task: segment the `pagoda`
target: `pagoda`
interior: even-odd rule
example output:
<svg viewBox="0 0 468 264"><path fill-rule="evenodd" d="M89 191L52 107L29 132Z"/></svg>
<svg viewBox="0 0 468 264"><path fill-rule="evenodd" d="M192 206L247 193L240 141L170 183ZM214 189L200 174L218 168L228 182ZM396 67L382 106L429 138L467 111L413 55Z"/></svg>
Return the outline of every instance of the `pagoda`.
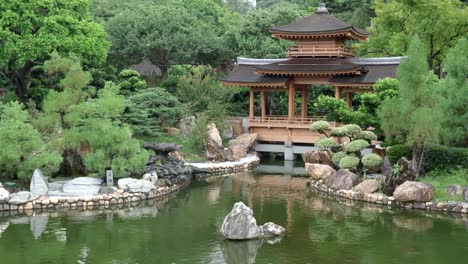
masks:
<svg viewBox="0 0 468 264"><path fill-rule="evenodd" d="M288 146L306 143L313 144L321 135L309 130L310 125L313 121L321 119L320 115L309 117L307 113L307 96L309 89L313 89L313 85L325 84L333 86L335 90L335 97L341 99L345 95L348 106L352 107L352 93L372 92L372 86L380 79L387 77L395 78L395 73L400 61L401 57L369 58L357 58L352 48L346 45L347 41L364 41L368 39L370 33L342 21L331 15L326 8L325 4L321 3L314 14L303 18L293 23L272 28L270 31L273 37L296 42L287 50L287 58L279 59L255 59L238 57L236 66L222 81L225 86L244 86L250 88L249 112L249 120L248 125L250 132L259 134L259 140L265 142L283 142ZM266 95L270 92L288 92L288 116L266 115ZM254 93L260 93L261 103L261 111L260 116L255 116ZM296 94L300 94L301 100L300 112L296 113ZM331 123L335 127L341 124Z"/></svg>

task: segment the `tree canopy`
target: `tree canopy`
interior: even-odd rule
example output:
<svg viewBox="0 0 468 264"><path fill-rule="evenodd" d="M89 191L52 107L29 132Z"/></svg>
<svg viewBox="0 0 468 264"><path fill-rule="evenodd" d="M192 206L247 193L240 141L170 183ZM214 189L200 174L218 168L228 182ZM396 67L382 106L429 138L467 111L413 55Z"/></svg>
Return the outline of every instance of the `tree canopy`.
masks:
<svg viewBox="0 0 468 264"><path fill-rule="evenodd" d="M12 0L4 0L0 12L0 73L9 80L15 91L18 98L24 102L27 98L27 92L31 83L31 72L33 68L50 58L50 54L55 51L61 54L67 55L72 53L79 57L86 64L99 64L105 61L110 44L107 39L106 34L101 25L91 20L88 0L64 0L42 1Z"/></svg>

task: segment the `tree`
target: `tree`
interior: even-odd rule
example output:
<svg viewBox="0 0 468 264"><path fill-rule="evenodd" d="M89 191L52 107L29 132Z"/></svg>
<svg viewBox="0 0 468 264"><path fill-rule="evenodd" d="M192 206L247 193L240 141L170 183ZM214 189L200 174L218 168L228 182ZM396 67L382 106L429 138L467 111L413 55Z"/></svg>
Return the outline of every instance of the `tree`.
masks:
<svg viewBox="0 0 468 264"><path fill-rule="evenodd" d="M110 44L107 40L107 35L100 25L91 21L88 9L89 5L87 0L61 0L41 1L7 0L2 2L0 13L0 73L9 80L19 100L25 102L27 98L27 92L31 83L31 73L34 67L40 65L49 58L52 52L56 51L60 54L67 55L72 53L81 58L84 63L92 65L101 63L105 61Z"/></svg>
<svg viewBox="0 0 468 264"><path fill-rule="evenodd" d="M437 79L433 73L428 70L428 64L426 58L426 52L419 38L416 35L411 41L408 49L407 56L401 63L397 70L397 78L399 87L398 96L385 99L379 113L383 130L388 138L399 138L405 140L412 145L413 152L412 157L412 169L418 174L423 157L424 145L428 142L436 142L438 138L441 127L441 118L440 97L435 89L435 83Z"/></svg>
<svg viewBox="0 0 468 264"><path fill-rule="evenodd" d="M120 93L125 96L128 96L136 93L142 90L147 88L147 84L145 80L141 79L139 73L133 70L129 69L124 69L126 70L123 70L119 73L118 78L120 89Z"/></svg>
<svg viewBox="0 0 468 264"><path fill-rule="evenodd" d="M439 71L441 62L443 61L449 48L454 46L460 38L466 35L468 31L468 10L462 7L462 3L458 0L415 0L411 1L403 0L374 0L375 11L377 16L373 20L373 26L370 30L372 34L368 42L362 42L358 45L360 53L369 55L398 56L404 54L408 47L410 39L408 36L412 36L417 35L421 38L422 44L426 51L425 57L430 69L435 71Z"/></svg>
<svg viewBox="0 0 468 264"><path fill-rule="evenodd" d="M446 78L441 80L439 84L439 88L444 99L441 102L445 118L442 126L443 130L442 136L443 142L449 145L468 147L468 84L466 76L468 69L468 40L465 38L460 40L458 44L453 48L451 49L446 58L444 67L447 74Z"/></svg>
<svg viewBox="0 0 468 264"><path fill-rule="evenodd" d="M225 50L222 40L220 31L224 31L223 19L224 13L220 6L212 2L198 0L196 1L177 1L171 2L163 1L158 5L146 5L142 8L135 8L135 10L124 10L107 21L105 25L113 44L110 54L111 61L128 66L129 64L140 63L143 59L147 59L159 67L164 74L172 64L218 64L225 59ZM206 11L200 8L207 7Z"/></svg>
<svg viewBox="0 0 468 264"><path fill-rule="evenodd" d="M3 113L0 119L0 178L19 178L25 180L31 178L34 169L38 168L48 175L57 170L62 160L61 156L51 149L50 145L45 144L40 133L30 124L30 116L22 107L18 102L12 102L5 105L3 109Z"/></svg>

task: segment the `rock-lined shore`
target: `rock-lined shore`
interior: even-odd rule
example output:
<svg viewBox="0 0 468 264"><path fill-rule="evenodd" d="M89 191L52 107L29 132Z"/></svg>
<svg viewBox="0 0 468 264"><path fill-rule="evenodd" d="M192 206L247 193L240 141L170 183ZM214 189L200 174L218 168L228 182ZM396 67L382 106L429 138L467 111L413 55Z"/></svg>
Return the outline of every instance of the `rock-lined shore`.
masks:
<svg viewBox="0 0 468 264"><path fill-rule="evenodd" d="M418 210L435 211L468 214L468 202L418 202L412 201L408 202L398 201L395 197L377 193L365 194L361 192L352 190L339 190L330 188L321 180L316 181L311 179L310 183L310 187L314 189L328 194L334 196L356 201L361 201L382 206L387 206L391 208L420 209Z"/></svg>

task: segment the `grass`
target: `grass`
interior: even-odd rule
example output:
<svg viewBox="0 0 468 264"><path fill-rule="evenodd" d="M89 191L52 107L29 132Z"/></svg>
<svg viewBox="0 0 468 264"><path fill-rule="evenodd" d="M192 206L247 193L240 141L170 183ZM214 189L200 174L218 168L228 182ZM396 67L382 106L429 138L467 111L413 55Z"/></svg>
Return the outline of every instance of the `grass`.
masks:
<svg viewBox="0 0 468 264"><path fill-rule="evenodd" d="M173 143L178 144L182 146L181 152L183 153L185 160L191 162L204 161L208 160L203 156L203 154L196 150L191 143L186 137L180 135L176 136L172 136L167 134L160 134L162 135L151 137L136 137L142 144L147 143L153 142L160 143Z"/></svg>
<svg viewBox="0 0 468 264"><path fill-rule="evenodd" d="M440 170L435 170L430 172L423 178L418 179L422 182L430 184L435 187L435 195L433 200L450 201L464 201L462 195L456 196L451 196L447 194L446 189L449 185L457 185L468 186L468 169L456 169L448 171Z"/></svg>

